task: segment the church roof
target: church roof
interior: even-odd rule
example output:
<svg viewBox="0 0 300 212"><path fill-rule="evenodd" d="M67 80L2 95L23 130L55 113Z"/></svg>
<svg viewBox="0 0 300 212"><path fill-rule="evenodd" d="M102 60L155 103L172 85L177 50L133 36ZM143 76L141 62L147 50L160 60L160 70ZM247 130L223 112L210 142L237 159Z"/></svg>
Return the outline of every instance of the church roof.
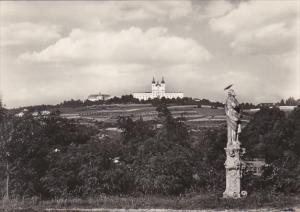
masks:
<svg viewBox="0 0 300 212"><path fill-rule="evenodd" d="M164 78L163 76L162 79L161 83L165 83Z"/></svg>
<svg viewBox="0 0 300 212"><path fill-rule="evenodd" d="M155 81L154 76L152 82L154 85Z"/></svg>

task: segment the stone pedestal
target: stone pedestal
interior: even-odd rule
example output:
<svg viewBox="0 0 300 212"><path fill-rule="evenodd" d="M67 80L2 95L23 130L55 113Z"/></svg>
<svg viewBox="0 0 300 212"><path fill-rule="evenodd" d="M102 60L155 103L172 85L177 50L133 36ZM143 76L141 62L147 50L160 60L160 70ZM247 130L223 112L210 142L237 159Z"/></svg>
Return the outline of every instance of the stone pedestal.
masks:
<svg viewBox="0 0 300 212"><path fill-rule="evenodd" d="M239 144L235 144L237 145L232 145L225 148L226 154L225 169L226 167L226 189L222 196L225 198L232 198L236 199L238 198L245 197L247 194L246 190L241 192L241 182L243 163L240 157L244 154L245 150L240 148Z"/></svg>

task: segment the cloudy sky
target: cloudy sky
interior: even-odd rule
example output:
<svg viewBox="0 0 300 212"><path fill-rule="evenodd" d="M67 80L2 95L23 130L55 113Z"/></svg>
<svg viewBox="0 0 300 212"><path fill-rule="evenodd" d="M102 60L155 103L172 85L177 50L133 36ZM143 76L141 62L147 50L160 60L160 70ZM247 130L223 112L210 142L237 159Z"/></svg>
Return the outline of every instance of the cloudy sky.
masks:
<svg viewBox="0 0 300 212"><path fill-rule="evenodd" d="M0 2L0 52L1 92L4 103L9 107L23 106L37 104L55 104L68 99L86 99L89 94L101 92L116 95L128 94L138 91L149 91L152 78L165 76L167 91L182 91L187 96L223 101L225 97L223 88L232 82L240 101L257 102L273 102L292 96L299 98L300 86L300 57L299 46L300 34L299 26L300 4L298 0L218 1L147 1L90 1L86 2L74 1L48 1Z"/></svg>

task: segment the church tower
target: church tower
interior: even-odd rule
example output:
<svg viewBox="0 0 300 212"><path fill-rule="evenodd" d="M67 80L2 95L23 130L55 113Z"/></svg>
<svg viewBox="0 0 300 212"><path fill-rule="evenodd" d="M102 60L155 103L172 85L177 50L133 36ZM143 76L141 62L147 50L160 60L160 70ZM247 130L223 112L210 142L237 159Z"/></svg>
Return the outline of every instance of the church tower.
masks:
<svg viewBox="0 0 300 212"><path fill-rule="evenodd" d="M156 84L154 76L153 75L152 86L152 90L151 88L152 92L152 94L153 96L156 90Z"/></svg>
<svg viewBox="0 0 300 212"><path fill-rule="evenodd" d="M161 96L164 97L165 95L165 90L166 92L165 86L165 82L164 77L162 77L161 86Z"/></svg>
<svg viewBox="0 0 300 212"><path fill-rule="evenodd" d="M136 98L140 100L146 100L151 99L160 98L164 97L168 99L177 98L182 98L184 97L184 93L180 92L173 92L167 93L166 90L166 84L163 76L160 82L155 80L154 75L153 77L151 87L151 92L141 92L133 93L134 98Z"/></svg>

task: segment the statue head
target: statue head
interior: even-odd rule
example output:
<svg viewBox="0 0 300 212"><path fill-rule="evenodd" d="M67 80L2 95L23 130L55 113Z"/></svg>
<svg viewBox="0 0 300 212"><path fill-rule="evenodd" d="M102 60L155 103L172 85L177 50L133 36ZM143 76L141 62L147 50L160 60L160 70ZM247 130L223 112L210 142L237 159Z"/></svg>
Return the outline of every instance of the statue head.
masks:
<svg viewBox="0 0 300 212"><path fill-rule="evenodd" d="M228 92L228 96L235 96L235 93L233 89L229 89Z"/></svg>

